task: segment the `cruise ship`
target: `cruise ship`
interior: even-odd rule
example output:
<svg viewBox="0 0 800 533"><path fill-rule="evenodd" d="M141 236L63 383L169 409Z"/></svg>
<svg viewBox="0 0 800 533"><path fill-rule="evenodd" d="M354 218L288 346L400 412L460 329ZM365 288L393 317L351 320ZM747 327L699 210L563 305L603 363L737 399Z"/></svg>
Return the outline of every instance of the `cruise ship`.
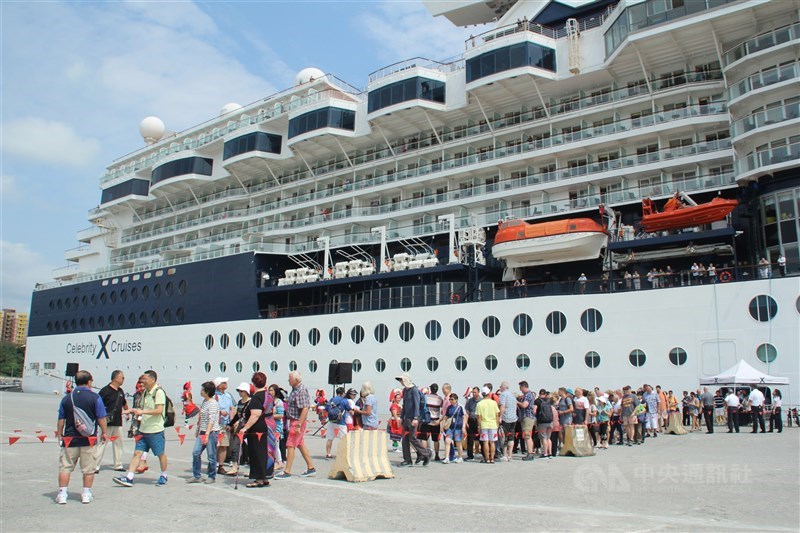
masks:
<svg viewBox="0 0 800 533"><path fill-rule="evenodd" d="M183 381L201 382L221 374L237 382L265 370L271 382L285 383L289 370L300 370L309 389L327 388L331 363L351 363L354 384L371 381L380 392L395 387L397 374L408 373L417 385L449 382L458 393L475 384L526 381L535 387L617 387L653 382L680 393L744 360L763 373L789 378L783 401L798 405L800 353L800 226L800 2L755 0L424 1L431 14L477 30L448 61L415 57L370 73L363 90L317 68L302 69L291 88L248 105L228 104L210 121L174 134L155 116L141 121L142 146L113 162L99 181L101 203L87 213L91 225L77 233L78 246L65 252L68 264L33 289L23 386L26 391L50 393L64 390L67 363L76 363L102 381L117 367L132 381L144 370L154 368L168 392L177 395ZM653 213L674 201L727 206L725 212L698 225L648 233L642 227L643 206ZM493 254L495 236L504 228L502 252Z"/></svg>

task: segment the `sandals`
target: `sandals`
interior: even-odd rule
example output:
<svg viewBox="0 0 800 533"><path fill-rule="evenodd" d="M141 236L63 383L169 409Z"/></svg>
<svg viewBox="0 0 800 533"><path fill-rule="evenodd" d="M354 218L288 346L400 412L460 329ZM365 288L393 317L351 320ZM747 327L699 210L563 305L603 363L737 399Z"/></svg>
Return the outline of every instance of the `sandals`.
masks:
<svg viewBox="0 0 800 533"><path fill-rule="evenodd" d="M245 485L248 488L261 488L266 487L270 485L269 481L254 481L256 482L252 482Z"/></svg>

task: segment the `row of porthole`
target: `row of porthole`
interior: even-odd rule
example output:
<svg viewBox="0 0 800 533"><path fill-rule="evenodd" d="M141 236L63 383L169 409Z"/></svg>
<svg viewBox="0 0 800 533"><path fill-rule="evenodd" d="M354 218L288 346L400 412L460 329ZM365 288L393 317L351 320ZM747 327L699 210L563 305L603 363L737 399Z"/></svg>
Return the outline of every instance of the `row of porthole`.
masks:
<svg viewBox="0 0 800 533"><path fill-rule="evenodd" d="M603 319L601 313L595 309L588 309L581 314L581 325L586 332L596 332L602 325ZM533 318L522 312L513 319L512 326L517 335L524 336L530 334L533 328ZM546 327L551 333L558 334L562 333L566 327L566 316L557 310L547 316ZM495 337L500 331L500 320L494 316L487 316L482 323L482 332L489 338ZM464 339L469 335L471 328L469 321L463 317L454 321L452 328L454 336L459 339ZM429 320L424 329L426 337L435 342L442 334L442 324L436 320ZM407 342L413 339L415 332L414 324L407 321L400 324L398 332L400 339ZM389 337L389 328L384 324L377 324L372 335L378 343L385 343ZM351 340L355 345L363 342L366 336L364 328L357 324L350 331ZM332 345L338 345L343 339L343 332L337 325L328 331L328 339ZM307 336L309 344L316 347L322 337L320 330L312 327ZM270 346L278 348L282 340L281 332L274 330L269 335ZM296 346L300 343L301 335L297 329L292 329L288 335L288 341L291 346ZM265 339L261 332L255 332L252 337L252 345L258 349ZM246 345L246 336L240 332L235 337L235 345L241 349ZM225 350L230 344L230 338L228 334L222 334L219 339L219 345ZM206 335L205 345L208 350L213 348L215 341L213 335Z"/></svg>
<svg viewBox="0 0 800 533"><path fill-rule="evenodd" d="M85 295L81 297L75 296L71 298L57 299L49 301L49 307L51 311L74 308L96 306L98 302L102 305L108 303L115 304L118 300L122 302L126 302L130 296L130 301L136 301L140 295L144 301L150 296L150 286L145 285L140 288L134 287L127 289L122 289L118 292L114 290L97 294ZM164 286L163 292L168 296L172 296L174 293L173 281L169 281ZM152 286L152 293L154 298L159 298L162 293L162 289L161 284L157 283ZM179 295L185 295L187 288L187 284L185 280L180 280L177 288Z"/></svg>
<svg viewBox="0 0 800 533"><path fill-rule="evenodd" d="M123 328L163 325L171 325L173 318L173 313L171 309L165 309L161 312L154 310L150 313L143 311L139 313L137 323L137 314L132 312L127 315L121 313L115 317L114 315L103 316L57 321L48 321L46 327L48 332L62 332L87 330L92 330L96 328ZM183 323L185 316L184 309L180 306L174 313L175 323Z"/></svg>

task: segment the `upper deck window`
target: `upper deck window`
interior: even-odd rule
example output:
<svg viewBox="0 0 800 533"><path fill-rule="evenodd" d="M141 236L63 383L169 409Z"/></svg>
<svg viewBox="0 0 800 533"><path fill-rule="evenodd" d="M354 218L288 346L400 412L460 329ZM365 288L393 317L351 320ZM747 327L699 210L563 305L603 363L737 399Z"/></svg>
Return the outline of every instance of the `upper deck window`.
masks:
<svg viewBox="0 0 800 533"><path fill-rule="evenodd" d="M211 176L212 172L213 160L209 158L192 157L170 161L154 169L151 176L151 185L167 179L183 175L192 174Z"/></svg>
<svg viewBox="0 0 800 533"><path fill-rule="evenodd" d="M223 161L248 152L257 151L278 154L281 152L281 136L262 132L255 132L238 137L227 142L225 142L223 152Z"/></svg>
<svg viewBox="0 0 800 533"><path fill-rule="evenodd" d="M288 139L314 130L328 127L347 130L354 131L355 127L355 111L332 107L326 107L309 112L289 120L288 135Z"/></svg>
<svg viewBox="0 0 800 533"><path fill-rule="evenodd" d="M467 60L467 83L501 72L520 67L533 67L556 72L556 55L555 50L532 42L524 42L493 50Z"/></svg>
<svg viewBox="0 0 800 533"><path fill-rule="evenodd" d="M416 77L396 82L379 88L369 92L368 103L368 109L369 113L400 103L412 100L419 99L441 103L445 103L445 83L443 82L421 77Z"/></svg>

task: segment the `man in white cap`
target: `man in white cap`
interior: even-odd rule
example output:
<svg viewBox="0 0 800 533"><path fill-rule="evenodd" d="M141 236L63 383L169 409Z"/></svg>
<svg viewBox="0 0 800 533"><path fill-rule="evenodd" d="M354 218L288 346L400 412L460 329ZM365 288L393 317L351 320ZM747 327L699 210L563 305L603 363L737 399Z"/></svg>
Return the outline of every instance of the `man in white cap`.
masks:
<svg viewBox="0 0 800 533"><path fill-rule="evenodd" d="M227 475L228 473L223 466L228 454L228 449L230 446L230 421L236 412L236 402L232 395L227 391L228 383L228 377L218 377L213 380L216 387L216 399L219 405L220 415L220 424L219 441L217 451L217 457L219 465L218 474Z"/></svg>
<svg viewBox="0 0 800 533"><path fill-rule="evenodd" d="M412 382L407 374L403 374L395 378L403 387L403 402L401 415L403 432L402 441L403 461L399 466L412 466L411 449L412 445L415 450L418 458L422 458L423 466L427 466L431 459L432 451L424 447L418 436L420 428L420 407L421 399L420 392Z"/></svg>

